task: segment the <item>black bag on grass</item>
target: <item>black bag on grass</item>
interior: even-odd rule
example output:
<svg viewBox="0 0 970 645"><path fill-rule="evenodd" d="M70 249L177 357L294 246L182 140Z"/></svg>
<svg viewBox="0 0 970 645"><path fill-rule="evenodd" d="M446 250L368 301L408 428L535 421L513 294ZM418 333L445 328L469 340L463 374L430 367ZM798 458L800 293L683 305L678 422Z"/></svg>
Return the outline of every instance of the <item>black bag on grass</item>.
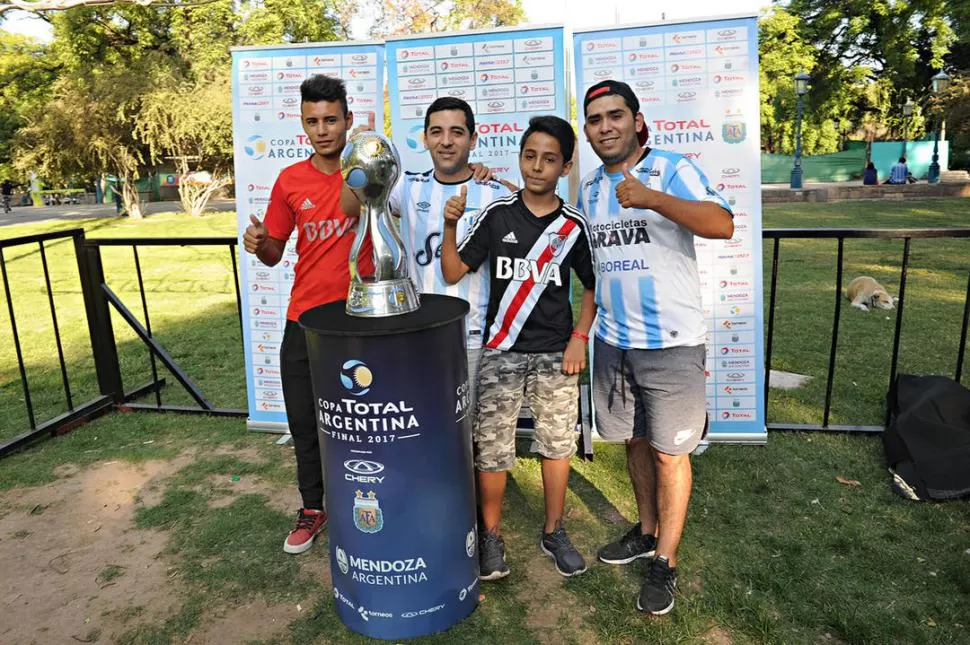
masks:
<svg viewBox="0 0 970 645"><path fill-rule="evenodd" d="M890 422L883 436L887 465L893 477L891 488L898 494L912 500L946 500L970 496L970 392L952 379L940 376L898 375L888 397Z"/></svg>

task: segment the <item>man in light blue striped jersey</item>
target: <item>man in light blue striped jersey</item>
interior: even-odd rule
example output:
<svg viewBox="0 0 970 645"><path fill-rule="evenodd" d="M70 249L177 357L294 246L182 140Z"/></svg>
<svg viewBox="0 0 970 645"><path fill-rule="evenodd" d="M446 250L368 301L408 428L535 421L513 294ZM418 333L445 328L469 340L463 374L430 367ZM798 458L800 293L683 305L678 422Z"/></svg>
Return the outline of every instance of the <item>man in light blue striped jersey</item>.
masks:
<svg viewBox="0 0 970 645"><path fill-rule="evenodd" d="M590 87L584 98L585 135L602 163L581 181L577 204L587 218L597 274L597 323L593 326L592 394L597 432L608 441L626 443L627 463L638 507L639 522L622 538L600 549L598 559L611 564L627 564L639 558L652 558L637 601L639 610L658 615L673 609L678 545L684 528L692 484L689 454L700 442L706 427L705 350L706 332L693 237L730 238L734 231L731 208L690 160L676 153L646 147L648 131L635 94L627 84L609 79Z"/></svg>

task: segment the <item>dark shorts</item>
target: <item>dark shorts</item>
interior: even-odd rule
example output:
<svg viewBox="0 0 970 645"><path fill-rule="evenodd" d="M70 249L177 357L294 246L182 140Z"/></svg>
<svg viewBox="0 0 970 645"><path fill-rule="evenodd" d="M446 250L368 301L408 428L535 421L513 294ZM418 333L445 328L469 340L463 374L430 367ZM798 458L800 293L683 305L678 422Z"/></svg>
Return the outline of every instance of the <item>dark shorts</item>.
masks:
<svg viewBox="0 0 970 645"><path fill-rule="evenodd" d="M618 443L637 437L646 437L657 451L670 455L687 454L694 450L702 438L706 427L705 345L649 350L637 349L621 350L598 339L594 340L592 366L592 396L596 429L604 441Z"/></svg>

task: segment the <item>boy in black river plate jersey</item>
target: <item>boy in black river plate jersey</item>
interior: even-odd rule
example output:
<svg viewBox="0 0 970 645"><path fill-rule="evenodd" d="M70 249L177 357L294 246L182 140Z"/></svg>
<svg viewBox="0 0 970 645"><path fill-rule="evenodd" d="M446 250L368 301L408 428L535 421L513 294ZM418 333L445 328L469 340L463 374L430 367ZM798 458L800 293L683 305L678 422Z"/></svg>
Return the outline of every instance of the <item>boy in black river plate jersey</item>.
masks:
<svg viewBox="0 0 970 645"><path fill-rule="evenodd" d="M534 417L545 493L545 525L539 546L553 560L560 575L571 576L583 573L587 565L564 531L562 520L571 457L576 453L576 424L578 416L578 375L585 368L587 336L594 317L594 273L586 221L574 207L565 203L555 194L559 179L570 172L576 137L569 123L555 116L534 117L521 140L519 162L525 188L486 206L458 249L456 242L456 226L465 209L465 189L446 203L441 265L443 278L453 284L488 260L491 275L482 354L478 378L478 408L474 431L476 468L484 529L479 541L480 580L493 580L509 575L499 526L507 473L515 464L515 430L524 394ZM584 288L580 316L574 327L570 301L571 271L575 271Z"/></svg>

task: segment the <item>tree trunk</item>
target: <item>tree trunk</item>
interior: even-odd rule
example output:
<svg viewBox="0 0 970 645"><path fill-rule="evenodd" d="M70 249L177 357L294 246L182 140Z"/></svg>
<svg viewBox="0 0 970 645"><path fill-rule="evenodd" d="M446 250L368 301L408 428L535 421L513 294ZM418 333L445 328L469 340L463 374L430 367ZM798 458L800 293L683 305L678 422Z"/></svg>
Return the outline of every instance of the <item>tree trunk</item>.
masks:
<svg viewBox="0 0 970 645"><path fill-rule="evenodd" d="M118 176L121 181L121 194L124 210L131 219L141 219L144 217L140 207L139 195L136 184L137 177L126 173Z"/></svg>

